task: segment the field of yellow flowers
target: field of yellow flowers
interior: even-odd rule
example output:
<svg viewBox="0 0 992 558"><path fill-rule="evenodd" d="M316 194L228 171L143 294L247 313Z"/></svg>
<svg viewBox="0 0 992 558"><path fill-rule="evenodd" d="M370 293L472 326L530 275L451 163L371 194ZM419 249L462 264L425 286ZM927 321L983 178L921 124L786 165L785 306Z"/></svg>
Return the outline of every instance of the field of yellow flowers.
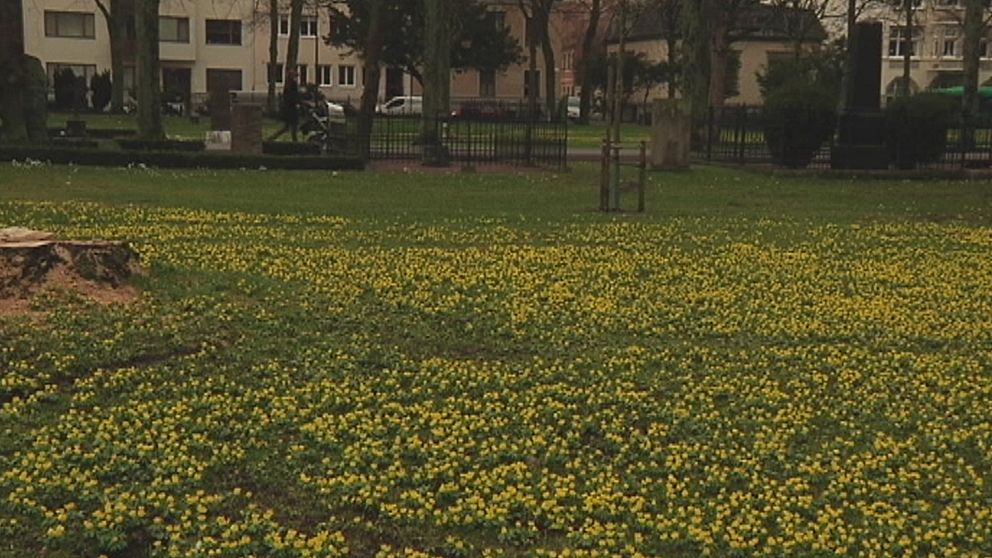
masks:
<svg viewBox="0 0 992 558"><path fill-rule="evenodd" d="M106 307L56 293L34 301L41 316L0 318L0 556L221 557L759 557L992 557L992 223L982 219L928 219L913 215L798 218L792 213L708 215L685 207L643 218L602 216L583 211L512 215L481 209L412 217L396 211L258 211L227 211L164 203L129 204L0 200L0 223L27 224L77 238L130 238L149 270L137 303Z"/></svg>

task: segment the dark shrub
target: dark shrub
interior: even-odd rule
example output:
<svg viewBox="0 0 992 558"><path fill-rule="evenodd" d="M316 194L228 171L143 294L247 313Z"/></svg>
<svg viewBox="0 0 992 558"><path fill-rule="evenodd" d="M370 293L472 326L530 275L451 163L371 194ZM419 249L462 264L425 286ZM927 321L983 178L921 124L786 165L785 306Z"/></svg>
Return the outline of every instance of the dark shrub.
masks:
<svg viewBox="0 0 992 558"><path fill-rule="evenodd" d="M77 77L71 69L66 68L60 71L55 74L53 83L56 107L62 110L69 110L74 108L77 84L76 86Z"/></svg>
<svg viewBox="0 0 992 558"><path fill-rule="evenodd" d="M315 144L308 143L286 142L280 142L268 141L263 143L263 153L267 155L278 155L282 156L291 155L320 155L320 146Z"/></svg>
<svg viewBox="0 0 992 558"><path fill-rule="evenodd" d="M797 80L793 80L778 87L768 93L764 104L764 127L765 139L775 163L791 168L804 168L811 162L817 152L833 133L835 122L835 97L813 83Z"/></svg>
<svg viewBox="0 0 992 558"><path fill-rule="evenodd" d="M955 113L955 105L954 101L938 94L925 93L907 97L900 97L890 100L886 107L887 143L891 162L901 169L912 169L918 165L934 162L940 159L945 150L948 130Z"/></svg>
<svg viewBox="0 0 992 558"><path fill-rule="evenodd" d="M166 151L197 152L205 150L205 142L198 140L150 140L128 139L118 139L116 140L122 149L130 151Z"/></svg>
<svg viewBox="0 0 992 558"><path fill-rule="evenodd" d="M102 112L110 103L112 96L112 83L110 71L106 71L91 78L91 83L92 95L91 99L93 109L98 112Z"/></svg>

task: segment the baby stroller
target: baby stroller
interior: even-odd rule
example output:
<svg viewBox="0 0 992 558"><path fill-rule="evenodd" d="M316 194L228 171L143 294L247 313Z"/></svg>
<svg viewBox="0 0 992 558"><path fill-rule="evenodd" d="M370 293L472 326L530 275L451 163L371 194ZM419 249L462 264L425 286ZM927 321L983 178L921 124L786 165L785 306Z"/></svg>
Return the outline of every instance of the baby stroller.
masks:
<svg viewBox="0 0 992 558"><path fill-rule="evenodd" d="M343 141L346 121L345 110L342 105L328 101L316 87L310 87L305 91L301 93L301 109L303 116L300 129L307 143L318 146L321 152L331 151L337 144Z"/></svg>

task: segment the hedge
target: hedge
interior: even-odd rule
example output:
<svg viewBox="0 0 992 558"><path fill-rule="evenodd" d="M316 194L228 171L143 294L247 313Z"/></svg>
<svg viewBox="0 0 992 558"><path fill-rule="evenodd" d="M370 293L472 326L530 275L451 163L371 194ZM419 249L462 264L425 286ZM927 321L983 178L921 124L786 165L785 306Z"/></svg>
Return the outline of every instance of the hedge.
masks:
<svg viewBox="0 0 992 558"><path fill-rule="evenodd" d="M122 166L142 164L149 166L168 168L254 169L262 168L273 169L326 170L364 170L364 164L361 159L355 156L336 155L316 156L288 156L254 155L208 152L124 151L60 147L0 145L0 161L32 159L57 164L68 164L102 166Z"/></svg>
<svg viewBox="0 0 992 558"><path fill-rule="evenodd" d="M137 133L135 129L112 128L93 128L87 127L86 134L87 138L106 139L113 139L123 137L133 136ZM50 138L63 137L65 134L65 128L48 128L48 134Z"/></svg>
<svg viewBox="0 0 992 558"><path fill-rule="evenodd" d="M320 154L320 146L315 144L308 143L288 142L279 142L267 141L263 143L263 153L270 155L278 155L282 156L291 155L316 155Z"/></svg>
<svg viewBox="0 0 992 558"><path fill-rule="evenodd" d="M115 141L125 150L152 151L166 151L199 152L205 150L205 142L198 140L151 140L129 139L119 139Z"/></svg>
<svg viewBox="0 0 992 558"><path fill-rule="evenodd" d="M51 146L79 149L95 149L99 147L99 143L97 141L90 139L59 137L55 137L49 139Z"/></svg>

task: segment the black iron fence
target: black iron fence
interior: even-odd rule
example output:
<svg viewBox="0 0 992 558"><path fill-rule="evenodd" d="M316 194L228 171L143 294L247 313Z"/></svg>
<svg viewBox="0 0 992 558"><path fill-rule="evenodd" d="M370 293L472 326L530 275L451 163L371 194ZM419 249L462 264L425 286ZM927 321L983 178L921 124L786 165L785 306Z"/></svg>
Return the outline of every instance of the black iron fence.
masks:
<svg viewBox="0 0 992 558"><path fill-rule="evenodd" d="M473 165L496 164L522 166L542 166L562 168L567 164L567 119L543 120L508 115L497 117L473 115L469 116L453 116L435 119L427 125L428 137L436 138L438 148L452 164ZM418 115L377 115L373 122L372 131L368 141L369 150L368 157L372 160L421 160L424 155L424 119Z"/></svg>
<svg viewBox="0 0 992 558"><path fill-rule="evenodd" d="M695 123L692 141L692 153L694 158L704 161L745 165L761 164L772 165L780 164L769 147L766 135L766 122L761 106L726 106L716 110L711 110L704 121ZM959 119L954 120L948 128L942 149L938 147L932 156L910 161L909 168L932 170L954 170L966 168L992 168L992 118L978 118L968 127ZM837 139L831 134L813 153L807 168L831 168L831 152ZM887 149L891 168L907 168L897 145Z"/></svg>
<svg viewBox="0 0 992 558"><path fill-rule="evenodd" d="M766 139L766 131L764 114L761 106L733 105L710 110L704 122L697 122L692 140L692 153L695 158L713 162L740 164L775 164L776 162ZM833 141L832 136L815 152L808 166L812 168L830 168L830 154Z"/></svg>

